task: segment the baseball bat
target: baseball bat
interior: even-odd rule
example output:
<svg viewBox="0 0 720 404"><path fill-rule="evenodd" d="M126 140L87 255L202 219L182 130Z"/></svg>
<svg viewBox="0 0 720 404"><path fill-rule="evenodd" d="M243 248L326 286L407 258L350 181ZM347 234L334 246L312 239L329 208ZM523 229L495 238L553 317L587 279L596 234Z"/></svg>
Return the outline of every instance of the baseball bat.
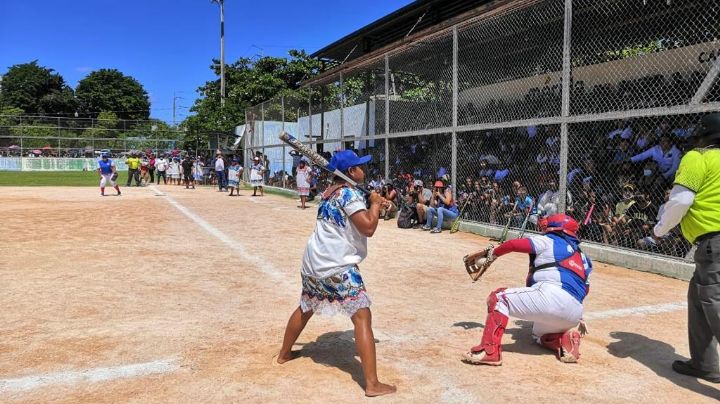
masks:
<svg viewBox="0 0 720 404"><path fill-rule="evenodd" d="M450 231L451 234L457 232L459 229L459 224L463 213L471 198L470 194L468 197L464 203L458 215L458 216L453 222L451 226Z"/></svg>
<svg viewBox="0 0 720 404"><path fill-rule="evenodd" d="M506 225L504 228L500 238L497 241L501 243L504 242L507 236L512 219L512 213L516 208L518 204L518 201L516 200L511 211Z"/></svg>
<svg viewBox="0 0 720 404"><path fill-rule="evenodd" d="M367 189L361 186L355 181L339 170L338 169L332 170L328 167L329 162L319 154L307 146L303 144L291 135L286 132L282 132L278 138L299 152L307 157L316 165L322 169L339 177L362 192L366 195L371 194Z"/></svg>
<svg viewBox="0 0 720 404"><path fill-rule="evenodd" d="M521 232L520 232L518 237L516 238L521 238L523 237L526 230L527 225L529 218L530 215L533 209L533 208L534 205L529 208L521 227Z"/></svg>

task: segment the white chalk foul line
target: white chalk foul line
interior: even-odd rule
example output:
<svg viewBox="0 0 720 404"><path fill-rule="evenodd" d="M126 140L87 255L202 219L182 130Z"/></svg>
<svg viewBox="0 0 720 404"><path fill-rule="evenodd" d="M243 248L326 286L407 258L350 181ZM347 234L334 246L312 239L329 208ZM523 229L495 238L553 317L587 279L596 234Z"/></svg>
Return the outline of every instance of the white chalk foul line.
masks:
<svg viewBox="0 0 720 404"><path fill-rule="evenodd" d="M281 280L282 276L282 272L263 258L249 253L245 247L240 243L234 240L223 232L206 221L165 193L165 199L172 205L187 217L193 221L207 232L215 237L240 255L245 259L251 262L267 275L277 280ZM156 194L161 193L155 186L149 186Z"/></svg>
<svg viewBox="0 0 720 404"><path fill-rule="evenodd" d="M668 312L685 309L688 305L684 302L679 302L675 303L671 303L655 305L642 306L626 308L587 313L582 317L587 320L598 319L633 316L642 316L650 314L656 314Z"/></svg>
<svg viewBox="0 0 720 404"><path fill-rule="evenodd" d="M151 362L141 363L112 367L96 368L77 371L68 371L51 373L8 379L0 379L0 393L22 392L50 385L59 384L64 384L91 383L150 375L155 374L168 373L174 371L178 368L177 360L172 359L170 360L159 360Z"/></svg>

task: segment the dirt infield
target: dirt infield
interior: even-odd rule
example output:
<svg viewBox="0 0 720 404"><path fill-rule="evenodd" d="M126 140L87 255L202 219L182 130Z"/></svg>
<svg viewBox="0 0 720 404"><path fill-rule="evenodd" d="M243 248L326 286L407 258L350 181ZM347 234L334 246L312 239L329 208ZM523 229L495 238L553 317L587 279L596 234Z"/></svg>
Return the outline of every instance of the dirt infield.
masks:
<svg viewBox="0 0 720 404"><path fill-rule="evenodd" d="M297 343L303 357L278 367L270 359L279 349L285 322L298 302L300 288L299 261L314 224L314 209L298 210L294 200L277 196L250 198L250 191L232 198L209 187L192 191L170 185L154 188L123 188L124 196L100 198L92 188L0 188L1 249L0 280L0 401L69 402L314 402L328 400L364 401L360 365L354 349L351 321L343 317L313 318ZM483 237L460 233L450 235L398 229L393 221L384 222L369 243L369 257L360 267L372 299L380 378L398 385L398 394L371 400L379 402L524 402L576 401L609 402L714 402L720 398L720 387L673 373L669 363L687 355L685 282L597 263L585 307L591 334L583 340L581 363L565 365L531 342L529 324L512 320L504 339L504 365L497 368L468 366L459 361L460 354L479 341L486 310L485 297L500 286L520 286L524 281L528 258L521 255L502 256L480 282L472 284L460 263L462 255L487 243Z"/></svg>

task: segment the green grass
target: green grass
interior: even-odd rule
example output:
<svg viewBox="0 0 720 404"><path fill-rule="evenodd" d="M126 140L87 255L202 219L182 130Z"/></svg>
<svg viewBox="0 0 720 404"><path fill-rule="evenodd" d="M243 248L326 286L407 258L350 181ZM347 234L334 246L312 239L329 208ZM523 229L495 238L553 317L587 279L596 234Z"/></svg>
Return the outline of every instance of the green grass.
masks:
<svg viewBox="0 0 720 404"><path fill-rule="evenodd" d="M99 186L99 176L96 172L70 171L34 171L24 172L0 171L0 186ZM121 172L118 181L122 185L127 179L127 173Z"/></svg>

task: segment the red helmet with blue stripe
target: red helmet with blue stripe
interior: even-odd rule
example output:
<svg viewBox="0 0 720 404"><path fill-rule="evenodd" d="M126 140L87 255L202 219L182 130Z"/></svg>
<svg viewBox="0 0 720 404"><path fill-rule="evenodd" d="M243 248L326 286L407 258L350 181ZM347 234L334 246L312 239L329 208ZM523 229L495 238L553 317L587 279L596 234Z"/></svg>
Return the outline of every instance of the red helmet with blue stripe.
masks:
<svg viewBox="0 0 720 404"><path fill-rule="evenodd" d="M545 219L547 223L546 228L542 230L545 233L561 231L566 234L572 237L577 238L577 232L579 228L579 225L576 220L569 216L563 213L559 213L550 216Z"/></svg>

